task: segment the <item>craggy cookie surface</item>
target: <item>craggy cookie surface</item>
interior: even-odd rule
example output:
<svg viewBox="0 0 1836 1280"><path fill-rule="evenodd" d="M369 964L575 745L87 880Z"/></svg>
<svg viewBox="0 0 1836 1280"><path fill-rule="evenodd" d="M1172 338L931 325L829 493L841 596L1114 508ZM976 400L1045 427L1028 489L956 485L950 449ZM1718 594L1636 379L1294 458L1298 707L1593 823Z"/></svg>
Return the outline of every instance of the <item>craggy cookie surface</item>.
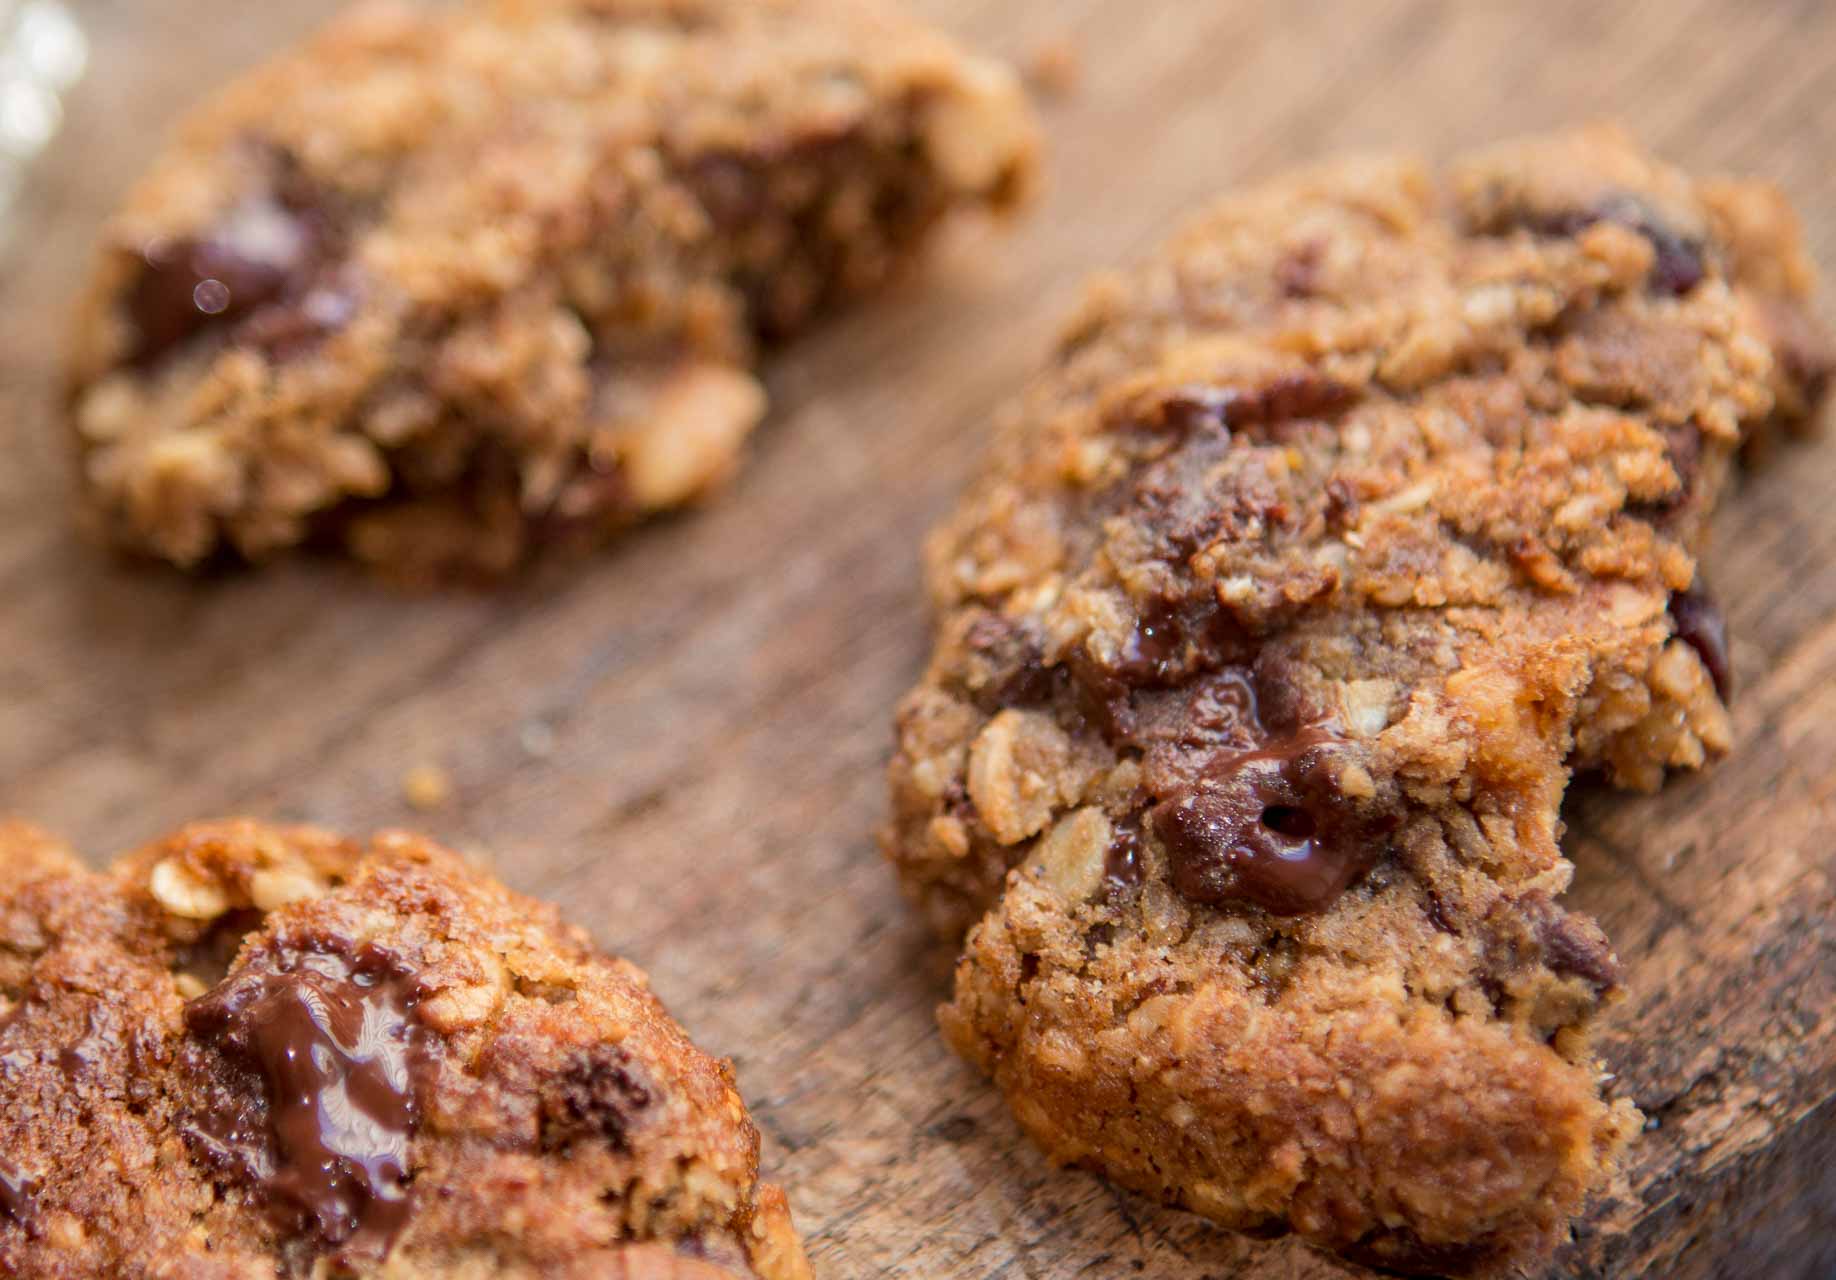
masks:
<svg viewBox="0 0 1836 1280"><path fill-rule="evenodd" d="M1006 68L969 56L880 0L483 0L456 10L360 5L297 52L237 81L194 117L109 226L74 341L69 404L88 518L113 544L189 566L226 558L259 560L306 542L340 548L403 579L503 573L539 543L590 543L644 515L695 499L728 475L766 403L752 366L760 344L795 334L836 301L884 282L952 209L1010 206L1029 182L1035 145L1027 105Z"/></svg>
<svg viewBox="0 0 1836 1280"><path fill-rule="evenodd" d="M1564 909L1559 800L1576 770L1646 788L1727 748L1728 650L1693 560L1738 448L1809 420L1831 368L1831 345L1809 309L1810 272L1782 197L1760 184L1691 181L1606 129L1491 149L1437 174L1409 159L1353 160L1301 173L1219 204L1141 268L1098 284L1046 370L1001 427L989 469L929 544L929 584L941 621L931 668L900 709L888 849L914 899L946 935L970 929L943 1026L953 1046L996 1078L1022 1123L1050 1154L1238 1228L1285 1231L1380 1265L1434 1273L1505 1270L1552 1248L1637 1128L1637 1112L1607 1096L1588 1026L1619 980L1617 961L1595 924Z"/></svg>
<svg viewBox="0 0 1836 1280"><path fill-rule="evenodd" d="M593 1277L597 1280L807 1280L809 1272L780 1190L757 1182L758 1140L725 1065L694 1048L629 963L601 955L549 908L516 896L431 843L398 832L362 845L317 831L228 822L190 827L94 875L48 838L24 827L0 827L0 1273L19 1277L188 1276Z"/></svg>

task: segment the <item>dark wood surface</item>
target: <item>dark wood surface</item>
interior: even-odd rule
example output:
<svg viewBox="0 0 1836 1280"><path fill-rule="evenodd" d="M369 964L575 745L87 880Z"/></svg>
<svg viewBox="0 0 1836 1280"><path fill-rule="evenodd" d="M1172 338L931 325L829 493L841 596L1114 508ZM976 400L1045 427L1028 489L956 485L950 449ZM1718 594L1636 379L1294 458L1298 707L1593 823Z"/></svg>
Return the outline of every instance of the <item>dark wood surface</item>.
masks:
<svg viewBox="0 0 1836 1280"><path fill-rule="evenodd" d="M1327 1277L1342 1271L1290 1243L1252 1244L1045 1164L1021 1139L991 1090L943 1050L931 1021L949 966L904 909L873 847L891 704L919 670L926 644L914 548L973 467L993 409L1037 360L1086 272L1142 251L1209 193L1337 149L1398 146L1440 155L1511 132L1613 116L1680 162L1765 173L1793 192L1821 262L1836 267L1836 5L1705 0L1261 4L1188 0L922 0L921 7L967 37L1020 59L1068 39L1085 64L1079 91L1049 108L1051 182L1035 214L1008 237L953 242L925 279L860 310L778 361L770 377L776 408L742 484L711 510L648 528L607 554L497 593L400 598L321 562L201 583L105 563L71 534L54 398L60 333L95 228L178 109L211 84L316 22L331 4L97 0L82 10L97 47L61 140L33 176L0 280L0 806L59 830L99 858L205 814L252 813L361 830L408 823L487 856L516 887L557 899L605 943L637 959L698 1039L733 1058L823 1277ZM1624 1089L1653 1117L1625 1178L1549 1276L1836 1276L1836 688L1836 440L1750 476L1725 511L1707 568L1736 629L1738 756L1651 799L1588 793L1570 803L1576 901L1602 918L1628 964L1633 995L1610 1018L1604 1050ZM402 775L424 763L451 775L451 800L428 814L407 807Z"/></svg>

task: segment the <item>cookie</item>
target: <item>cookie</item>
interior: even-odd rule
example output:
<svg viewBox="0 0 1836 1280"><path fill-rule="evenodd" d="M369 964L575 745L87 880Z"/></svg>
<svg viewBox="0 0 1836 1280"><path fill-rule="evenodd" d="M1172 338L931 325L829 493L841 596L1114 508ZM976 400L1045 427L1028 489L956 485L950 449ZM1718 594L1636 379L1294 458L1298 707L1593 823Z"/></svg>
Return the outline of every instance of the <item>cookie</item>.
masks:
<svg viewBox="0 0 1836 1280"><path fill-rule="evenodd" d="M1691 180L1604 128L1502 146L1436 171L1410 158L1354 159L1302 172L1221 202L1140 267L1098 282L1043 371L1000 426L989 467L928 544L929 590L940 620L931 664L899 712L886 847L913 899L946 936L969 933L941 1025L954 1048L993 1077L1023 1126L1051 1156L1238 1229L1282 1233L1394 1270L1501 1273L1550 1251L1639 1128L1633 1106L1612 1098L1589 1029L1620 983L1620 965L1598 926L1560 903L1572 871L1558 847L1562 792L1577 772L1644 789L1728 749L1728 643L1695 559L1738 450L1806 426L1832 370L1832 344L1810 309L1811 272L1783 197L1765 185Z"/></svg>
<svg viewBox="0 0 1836 1280"><path fill-rule="evenodd" d="M727 1065L695 1048L630 963L595 952L585 935L426 840L399 832L356 843L321 831L230 821L195 825L92 874L47 836L19 826L0 827L0 1271L9 1276L338 1276L613 1277L622 1280L806 1280L810 1273L780 1190L757 1182L758 1142Z"/></svg>
<svg viewBox="0 0 1836 1280"><path fill-rule="evenodd" d="M107 228L74 335L68 398L86 522L113 545L187 566L265 559L306 544L336 548L405 580L503 575L539 546L591 544L647 515L694 501L726 479L767 404L754 370L759 353L900 271L951 213L1011 208L1033 173L1034 123L1016 79L1004 66L971 56L880 0L481 0L460 9L359 6L298 50L237 81L191 118Z"/></svg>

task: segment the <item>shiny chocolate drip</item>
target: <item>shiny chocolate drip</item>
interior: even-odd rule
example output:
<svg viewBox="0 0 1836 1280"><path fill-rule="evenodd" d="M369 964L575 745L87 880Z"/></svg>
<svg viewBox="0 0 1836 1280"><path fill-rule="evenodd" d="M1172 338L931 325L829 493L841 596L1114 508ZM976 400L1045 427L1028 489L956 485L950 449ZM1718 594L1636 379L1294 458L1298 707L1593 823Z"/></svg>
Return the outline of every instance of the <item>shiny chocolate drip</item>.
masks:
<svg viewBox="0 0 1836 1280"><path fill-rule="evenodd" d="M1150 811L1150 825L1166 848L1174 887L1189 900L1210 905L1245 899L1279 916L1322 911L1368 867L1378 848L1364 833L1337 819L1326 747L1337 739L1323 728L1310 728L1253 750L1223 754L1190 786Z"/></svg>
<svg viewBox="0 0 1836 1280"><path fill-rule="evenodd" d="M421 1117L417 1095L431 1064L428 1034L416 1023L417 983L393 956L371 945L349 956L334 950L285 955L278 970L245 969L186 1007L186 1022L192 1034L241 1069L244 1081L213 1094L210 1105L195 1120L189 1134L207 1155L257 1183L280 1216L347 1254L381 1255L404 1226L410 1213L410 1144Z"/></svg>

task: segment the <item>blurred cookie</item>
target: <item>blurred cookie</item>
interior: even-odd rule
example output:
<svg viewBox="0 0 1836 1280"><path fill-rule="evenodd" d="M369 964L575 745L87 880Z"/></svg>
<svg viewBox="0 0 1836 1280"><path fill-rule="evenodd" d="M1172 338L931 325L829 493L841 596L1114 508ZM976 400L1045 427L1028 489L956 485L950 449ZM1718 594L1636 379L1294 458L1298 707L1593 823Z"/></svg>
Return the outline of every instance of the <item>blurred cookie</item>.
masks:
<svg viewBox="0 0 1836 1280"><path fill-rule="evenodd" d="M193 117L109 225L74 340L69 400L88 520L114 545L192 567L223 558L259 561L305 543L333 546L406 580L503 574L541 543L590 544L648 514L698 499L730 474L767 401L753 369L761 347L798 333L837 302L887 281L954 210L1009 208L1030 183L1034 124L1015 78L876 0L482 0L454 11L367 5L340 17L302 49L236 81Z"/></svg>

